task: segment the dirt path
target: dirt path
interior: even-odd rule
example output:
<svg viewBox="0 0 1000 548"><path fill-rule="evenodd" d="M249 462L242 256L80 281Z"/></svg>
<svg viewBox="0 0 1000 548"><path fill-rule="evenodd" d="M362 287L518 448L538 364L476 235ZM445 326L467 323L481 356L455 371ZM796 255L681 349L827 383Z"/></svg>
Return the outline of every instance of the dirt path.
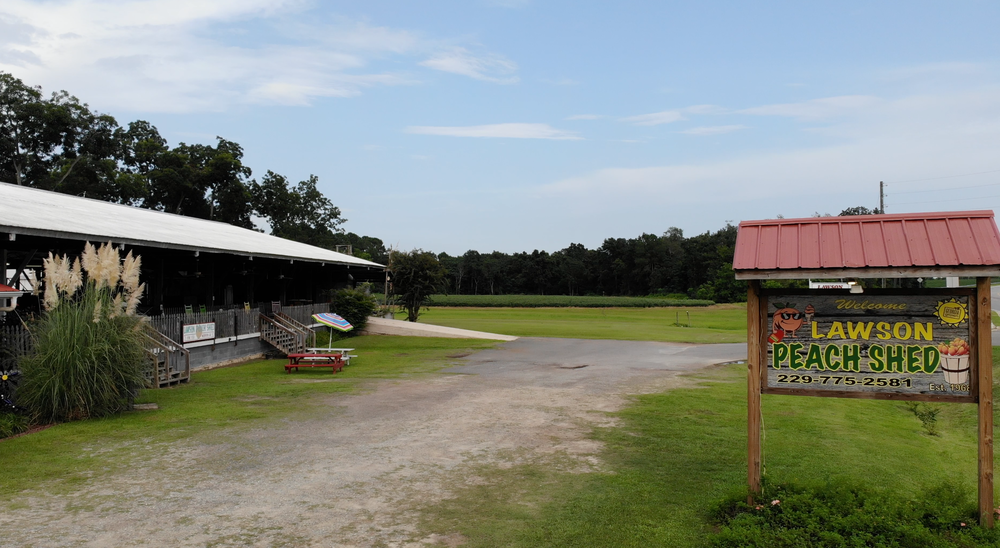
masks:
<svg viewBox="0 0 1000 548"><path fill-rule="evenodd" d="M744 345L693 346L662 343L544 339L522 339L467 357L467 364L421 380L383 381L365 394L331 397L312 418L178 444L160 459L178 471L150 479L128 470L99 485L85 485L69 496L32 495L23 506L0 516L0 546L106 546L418 546L453 543L454 538L421 537L415 526L420 506L448 496L448 485L472 464L503 465L551 454L569 455L585 470L601 466L596 454L601 447L585 436L593 424L609 424L604 412L619 409L629 394L665 389L678 384L679 373L746 356Z"/></svg>

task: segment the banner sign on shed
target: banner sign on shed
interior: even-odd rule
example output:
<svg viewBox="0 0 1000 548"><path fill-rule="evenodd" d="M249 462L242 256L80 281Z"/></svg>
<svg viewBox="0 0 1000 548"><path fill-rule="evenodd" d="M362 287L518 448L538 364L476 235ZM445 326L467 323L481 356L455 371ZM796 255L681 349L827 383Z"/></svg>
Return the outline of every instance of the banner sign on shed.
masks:
<svg viewBox="0 0 1000 548"><path fill-rule="evenodd" d="M767 359L765 393L810 393L814 395L847 395L851 393L893 393L904 399L911 395L924 395L959 401L972 401L976 395L974 361L970 361L972 330L970 319L970 293L951 292L906 294L867 293L863 294L796 294L768 296Z"/></svg>
<svg viewBox="0 0 1000 548"><path fill-rule="evenodd" d="M195 342L215 339L215 322L206 322L208 323L183 324L183 343Z"/></svg>

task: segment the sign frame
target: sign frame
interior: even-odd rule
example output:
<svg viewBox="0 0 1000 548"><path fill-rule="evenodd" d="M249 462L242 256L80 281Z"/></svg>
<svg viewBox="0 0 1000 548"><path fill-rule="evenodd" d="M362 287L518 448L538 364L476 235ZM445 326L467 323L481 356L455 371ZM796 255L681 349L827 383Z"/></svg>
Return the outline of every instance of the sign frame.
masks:
<svg viewBox="0 0 1000 548"><path fill-rule="evenodd" d="M967 320L969 341L969 395L941 394L928 394L882 391L843 391L820 389L813 389L806 387L770 387L767 381L769 370L767 329L763 329L765 338L761 346L762 355L760 360L761 394L773 394L883 400L961 403L978 403L978 360L975 356L975 339L978 334L976 329L975 290L970 288L960 289L942 289L870 289L861 294L853 294L846 290L825 290L821 293L815 290L797 289L761 289L759 303L764 319L769 318L769 306L783 297L805 297L821 295L825 297L835 297L842 296L846 299L861 300L882 297L967 297L969 316ZM765 320L761 327L769 325Z"/></svg>
<svg viewBox="0 0 1000 548"><path fill-rule="evenodd" d="M182 344L186 344L207 341L213 341L216 339L215 334L215 326L216 322L212 321L213 322L208 322L186 323L182 324ZM212 327L208 330L204 330L204 333L210 333L212 336L198 336L199 331L197 326L207 326L208 324ZM192 332L194 335L189 338L189 332L188 328L194 328Z"/></svg>
<svg viewBox="0 0 1000 548"><path fill-rule="evenodd" d="M920 394L874 393L822 394L812 390L768 389L766 393L777 395L819 396L906 401L936 401L952 403L976 403L978 419L978 492L977 503L981 525L990 529L994 526L993 397L991 278L987 276L977 276L975 289L919 290L903 290L904 294L968 295L970 363L970 396L958 398ZM749 503L753 504L754 496L762 493L762 427L761 396L765 391L762 383L767 368L768 318L768 297L789 294L788 290L762 290L760 279L749 279L747 297L747 371L748 435L747 439ZM869 290L871 295L890 293L883 290Z"/></svg>

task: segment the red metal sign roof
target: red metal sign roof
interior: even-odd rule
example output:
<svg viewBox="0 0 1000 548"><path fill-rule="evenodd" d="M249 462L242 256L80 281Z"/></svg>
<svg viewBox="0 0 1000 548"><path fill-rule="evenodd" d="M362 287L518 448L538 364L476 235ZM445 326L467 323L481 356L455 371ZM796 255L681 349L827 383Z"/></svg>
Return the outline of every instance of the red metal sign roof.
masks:
<svg viewBox="0 0 1000 548"><path fill-rule="evenodd" d="M740 223L733 264L734 270L827 269L891 267L990 266L1000 265L1000 232L995 224L993 210L875 215L744 221Z"/></svg>
<svg viewBox="0 0 1000 548"><path fill-rule="evenodd" d="M2 284L0 284L0 294L7 293L15 293L19 295L25 293L22 291L20 291L12 287Z"/></svg>

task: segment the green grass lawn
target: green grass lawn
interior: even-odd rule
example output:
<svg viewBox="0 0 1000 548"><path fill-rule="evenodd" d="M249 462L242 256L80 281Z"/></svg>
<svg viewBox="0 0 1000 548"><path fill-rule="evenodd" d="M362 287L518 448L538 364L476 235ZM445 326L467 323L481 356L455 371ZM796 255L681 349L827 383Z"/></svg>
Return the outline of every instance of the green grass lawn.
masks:
<svg viewBox="0 0 1000 548"><path fill-rule="evenodd" d="M721 304L707 307L674 308L469 308L431 307L422 312L418 322L516 336L550 337L704 343L744 342L746 338L746 313L744 304Z"/></svg>
<svg viewBox="0 0 1000 548"><path fill-rule="evenodd" d="M431 306L468 307L613 307L691 307L712 305L714 301L691 299L668 299L664 297L588 296L548 295L432 295Z"/></svg>
<svg viewBox="0 0 1000 548"><path fill-rule="evenodd" d="M426 374L457 362L447 356L496 345L493 341L399 337L360 336L349 340L359 356L340 373L332 376L328 368L304 369L292 375L286 374L283 365L287 360L258 361L242 365L194 373L190 383L171 388L145 391L139 403L157 403L157 411L134 411L112 418L65 423L34 434L0 441L0 501L12 502L10 497L24 489L44 489L49 492L67 492L82 482L140 463L143 458L177 440L195 436L209 437L223 429L247 428L310 412L309 398L355 390L372 380Z"/></svg>
<svg viewBox="0 0 1000 548"><path fill-rule="evenodd" d="M712 528L707 515L714 504L727 495L746 491L746 397L745 366L724 366L696 374L700 387L635 397L631 406L614 415L620 421L617 427L596 429L593 436L606 444L602 457L608 468L603 473L565 473L566 466L551 462L476 471L477 482L456 487L456 497L425 509L424 528L438 533L461 532L471 546L571 546L578 547L635 546L703 547ZM915 498L924 489L948 481L965 486L974 501L977 474L976 407L970 404L940 404L939 436L927 435L918 419L900 402L785 396L763 396L765 481L775 483L820 484L829 480L847 479Z"/></svg>

